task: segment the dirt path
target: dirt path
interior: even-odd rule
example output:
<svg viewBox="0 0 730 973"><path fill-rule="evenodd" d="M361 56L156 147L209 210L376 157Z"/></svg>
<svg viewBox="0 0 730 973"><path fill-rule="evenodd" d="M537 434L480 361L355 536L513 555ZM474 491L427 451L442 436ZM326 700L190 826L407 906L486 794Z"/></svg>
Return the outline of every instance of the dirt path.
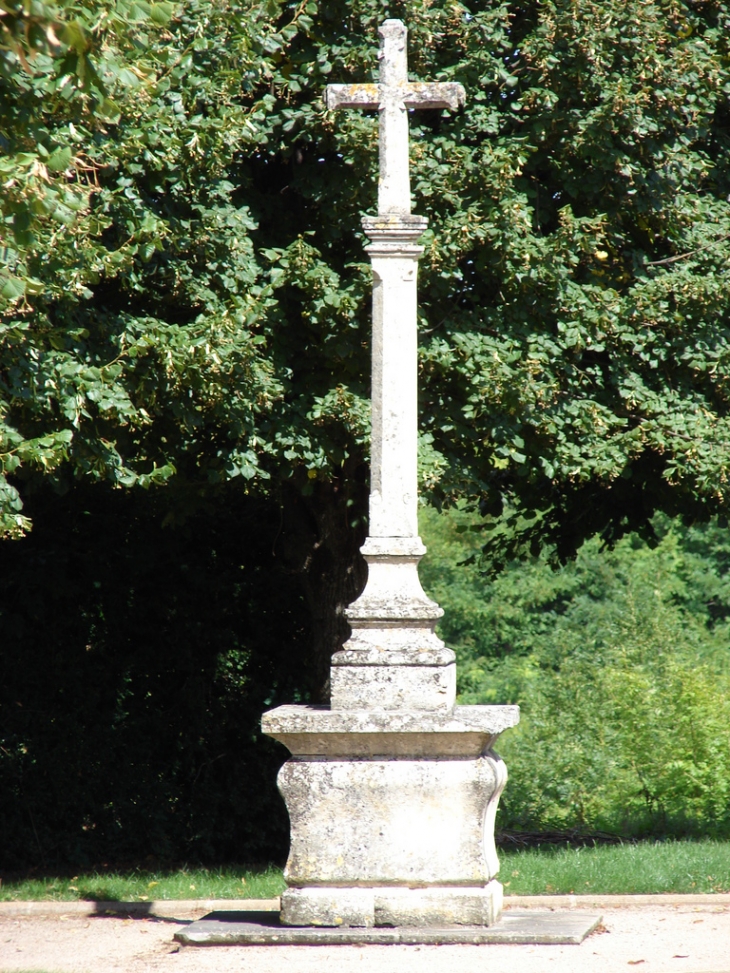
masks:
<svg viewBox="0 0 730 973"><path fill-rule="evenodd" d="M730 973L730 906L641 907L603 910L605 931L593 934L579 946L440 946L240 947L178 948L172 939L175 931L201 914L176 914L173 902L168 914L135 918L72 915L0 917L0 973L31 971L35 973L209 973L280 973L284 969L299 973L468 973L544 973L612 973L634 969L650 973Z"/></svg>

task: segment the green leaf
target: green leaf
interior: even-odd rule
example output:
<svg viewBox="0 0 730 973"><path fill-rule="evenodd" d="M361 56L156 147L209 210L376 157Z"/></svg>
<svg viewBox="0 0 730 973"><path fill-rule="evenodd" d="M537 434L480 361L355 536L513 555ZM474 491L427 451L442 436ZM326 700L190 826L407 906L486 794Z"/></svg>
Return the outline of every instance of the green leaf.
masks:
<svg viewBox="0 0 730 973"><path fill-rule="evenodd" d="M65 23L59 35L60 40L66 45L70 47L80 55L86 52L90 46L90 42L83 25L77 20Z"/></svg>
<svg viewBox="0 0 730 973"><path fill-rule="evenodd" d="M0 296L11 301L16 300L24 296L25 290L24 282L20 278L12 277L4 279L0 277Z"/></svg>
<svg viewBox="0 0 730 973"><path fill-rule="evenodd" d="M171 2L152 3L150 10L150 16L153 21L160 25L166 26L172 18L175 8L175 4Z"/></svg>
<svg viewBox="0 0 730 973"><path fill-rule="evenodd" d="M58 148L51 154L46 163L49 170L55 172L65 171L69 167L73 160L74 156L72 148L65 146Z"/></svg>

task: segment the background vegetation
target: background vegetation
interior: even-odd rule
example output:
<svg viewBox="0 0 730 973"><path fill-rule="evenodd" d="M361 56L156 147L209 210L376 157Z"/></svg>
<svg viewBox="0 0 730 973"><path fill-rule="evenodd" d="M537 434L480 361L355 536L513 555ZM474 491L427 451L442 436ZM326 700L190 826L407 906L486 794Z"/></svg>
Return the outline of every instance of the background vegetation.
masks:
<svg viewBox="0 0 730 973"><path fill-rule="evenodd" d="M0 547L0 603L2 607L2 679L0 683L0 819L5 830L0 853L3 868L123 864L140 860L262 861L286 855L289 822L274 783L284 751L259 733L260 712L273 705L298 699L311 688L310 624L301 593L272 549L280 523L277 509L248 502L235 491L173 532L159 525L164 514L149 495L129 495L97 488L75 490L45 505L29 538Z"/></svg>
<svg viewBox="0 0 730 973"><path fill-rule="evenodd" d="M378 24L389 15L408 20L412 77L461 81L469 94L465 111L412 117L412 174L416 210L430 218L420 279L421 490L436 507L469 509L484 568L498 577L492 588L441 558L450 638L461 652L463 699L518 699L526 709L522 728L504 741L513 774L502 821L514 827L610 827L722 832L727 826L723 546L720 526L687 533L657 515L718 526L727 514L730 206L730 5L722 0L519 0L224 0L0 1L0 648L0 824L4 867L137 858L231 860L277 858L286 847L286 821L272 782L283 753L257 734L260 712L281 700L326 700L328 660L347 634L342 611L362 587L367 498L370 282L359 218L375 206L377 135L372 115L325 112L321 97L326 82L373 79ZM518 555L562 564L580 549L580 561L553 576L541 560L513 566ZM635 548L632 534L660 544L653 552ZM428 527L447 549L452 527Z"/></svg>
<svg viewBox="0 0 730 973"><path fill-rule="evenodd" d="M624 835L730 835L730 665L729 640L730 590L727 579L728 539L726 529L686 528L664 521L655 522L659 543L652 549L638 539L625 538L612 551L600 552L598 541L587 542L574 563L554 572L544 558L510 565L488 585L478 563L462 563L479 551L469 515L457 512L441 516L424 508L422 530L431 546L420 570L426 586L446 610L441 635L457 650L460 698L464 703L515 702L521 705L521 724L499 740L511 777L501 802L500 827L520 831L606 831Z"/></svg>

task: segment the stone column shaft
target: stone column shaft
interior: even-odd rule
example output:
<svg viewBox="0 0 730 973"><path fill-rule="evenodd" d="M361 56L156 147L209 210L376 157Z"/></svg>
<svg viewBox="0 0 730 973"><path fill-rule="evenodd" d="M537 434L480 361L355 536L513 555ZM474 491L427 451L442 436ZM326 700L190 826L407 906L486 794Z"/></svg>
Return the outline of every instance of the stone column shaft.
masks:
<svg viewBox="0 0 730 973"><path fill-rule="evenodd" d="M389 214L363 218L363 226L371 242L367 249L372 261L374 282L373 301L371 476L369 536L362 550L368 564L368 580L364 593L346 612L353 631L350 639L332 659L332 709L372 709L448 711L455 702L455 656L434 633L434 626L443 611L424 594L417 574L418 563L425 550L418 535L417 510L417 265L423 249L416 242L428 225L425 217Z"/></svg>
<svg viewBox="0 0 730 973"><path fill-rule="evenodd" d="M371 257L374 283L373 292L371 478L369 522L369 536L375 538L418 537L417 508L417 265L423 248L415 244L404 235L405 239L376 240L367 250ZM421 220L413 235L422 233L425 220Z"/></svg>

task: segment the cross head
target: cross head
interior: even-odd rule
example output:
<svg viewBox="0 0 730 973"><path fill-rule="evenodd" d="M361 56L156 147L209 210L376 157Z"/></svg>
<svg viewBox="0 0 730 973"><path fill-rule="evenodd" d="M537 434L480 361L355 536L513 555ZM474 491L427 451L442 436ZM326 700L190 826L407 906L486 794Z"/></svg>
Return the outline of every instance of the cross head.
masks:
<svg viewBox="0 0 730 973"><path fill-rule="evenodd" d="M379 110L379 156L378 215L410 215L410 193L408 135L408 108L447 108L454 110L465 103L464 87L457 83L408 82L407 46L407 29L400 20L389 19L379 28L380 44L379 84L328 85L326 89L326 106L330 109L350 108Z"/></svg>

